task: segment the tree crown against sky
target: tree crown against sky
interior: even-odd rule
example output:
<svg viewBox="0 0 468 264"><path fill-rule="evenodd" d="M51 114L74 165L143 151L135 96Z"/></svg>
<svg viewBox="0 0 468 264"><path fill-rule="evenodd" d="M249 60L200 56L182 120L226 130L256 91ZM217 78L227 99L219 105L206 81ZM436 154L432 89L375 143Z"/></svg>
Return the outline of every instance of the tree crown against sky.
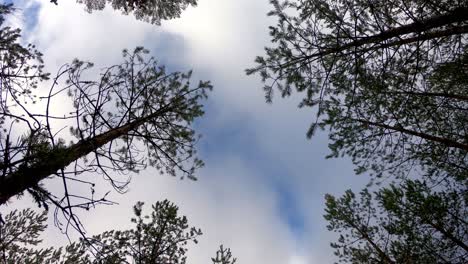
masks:
<svg viewBox="0 0 468 264"><path fill-rule="evenodd" d="M61 209L65 218L77 229L80 225L72 208L88 209L98 203L110 204L106 197L96 198L95 191L96 178L81 178L90 173L103 177L116 191L125 192L130 179L129 173L137 172L151 165L160 172L183 178L195 179L195 170L204 164L197 157L195 145L200 136L191 128L194 120L204 114L202 102L212 87L209 82L201 81L196 85L190 85L191 72L184 73L176 72L170 73L154 59L147 55L148 51L140 47L132 51L123 50L123 63L103 69L98 80L89 79L86 74L94 64L77 60L61 67L51 83L46 95L36 98L34 88L51 76L43 72L42 55L31 46L24 47L19 41L20 30L3 27L2 34L5 38L2 51L2 71L0 76L2 91L1 111L0 158L0 203L4 204L12 197L29 192L42 207L51 204ZM52 178L62 183L64 196L49 192L43 181ZM71 185L81 185L90 190L89 194L73 193ZM0 10L2 19L12 10L12 5L2 5ZM64 109L54 110L54 104L59 100ZM69 100L71 108L67 110L63 100Z"/></svg>
<svg viewBox="0 0 468 264"><path fill-rule="evenodd" d="M466 240L468 215L467 204L468 200L460 185L452 183L444 183L442 190L436 190L426 182L418 180L407 180L402 183L390 185L379 190L373 194L367 188L357 195L349 189L342 197L336 198L331 195L326 195L326 212L325 217L329 222L328 229L339 234L339 240L331 244L342 263L465 263L468 253L468 245Z"/></svg>
<svg viewBox="0 0 468 264"><path fill-rule="evenodd" d="M34 100L33 90L37 87L38 83L48 79L49 74L45 72L41 53L32 44L24 45L20 42L21 36L21 29L12 27L6 23L7 16L14 12L14 8L13 4L0 4L0 40L0 53L1 59L0 63L1 71L0 80L2 87L0 95L0 106L3 114L0 117L1 124L4 124L9 112L8 103L18 97Z"/></svg>
<svg viewBox="0 0 468 264"><path fill-rule="evenodd" d="M424 133L420 132L422 131L417 130L413 130L403 127L403 128L396 126L392 123L389 124L385 123L379 123L375 121L381 121L377 117L386 117L386 115L379 112L379 107L368 107L378 113L376 119L378 120L370 120L370 121L366 119L365 112L369 110L367 108L363 108L362 113L358 111L358 118L362 115L362 119L353 120L360 124L367 122L367 126L361 126L366 129L370 127L375 126L386 129L390 131L392 130L399 129L398 133L399 132L403 134L408 134L417 138L418 137L425 138L440 143L444 151L446 150L445 145L458 149L463 148L463 142L453 140L458 138L455 136L444 141L443 139L448 139L437 135L432 137L428 137L432 134ZM434 88L430 88L435 90L429 92L423 91L425 92L417 91L406 91L408 90L400 91L398 90L390 92L397 98L401 98L395 95L412 95L424 96L430 98L437 98L441 97L442 99L446 98L459 99L463 100L463 95L457 94L453 94L445 92L439 92ZM366 93L366 91L362 91L362 95L358 94L360 100L356 100L356 108L361 107L367 107L367 104L373 104L372 98L374 94ZM375 75L370 74L368 75L365 74L368 73L364 67L363 73L359 81L363 83L363 87L367 85L374 87L376 87L374 83L379 81L371 78ZM454 58L452 60L448 60L439 64L442 67L446 67L455 69L459 69L459 65L463 64L459 61L463 61L463 59L459 59L462 57ZM340 115L343 110L335 105L335 108L331 107L330 109L338 111L337 118L331 120L345 122L343 121L349 120ZM421 154L416 160L421 160L421 157L425 157L422 155L429 153L433 156L436 161L442 156L436 153L432 155L431 152L427 152L423 151L425 149L419 149L419 152L414 152ZM433 76L442 75L436 72L443 73L445 71L438 71L434 65L434 68L429 69L427 73L430 75L429 79L433 78L437 80L438 79L431 76ZM435 175L445 174L447 175L451 174L452 175L456 175L447 171L447 170L453 166L445 166L441 172L437 172ZM432 85L435 83L436 85L444 91L444 87L446 87L446 85L439 81L440 82L432 82L434 83L427 82L428 84ZM452 155L447 155L448 158L456 157L455 162L451 161L452 164L457 164L460 160L459 158L464 156L457 155L451 156ZM457 110L464 110L461 108L457 105L453 106L449 105L455 101L450 101L448 106L444 105L449 109L454 108L460 108ZM453 85L463 90L463 85L457 80ZM428 163L427 168L436 168L438 167L433 165L438 163L433 161L432 163ZM460 174L452 179L459 179L463 180L463 174ZM397 148L392 154L396 155L400 154L400 152ZM342 86L345 88L347 87L345 80L338 79L346 84ZM459 115L463 118L463 111L458 111ZM446 120L444 115L439 115L442 117L438 119ZM398 115L397 117L391 117L396 120L401 119ZM425 173L431 176L431 172L426 170ZM372 84L366 84L366 82L372 83L368 80L373 80ZM411 141L405 141L412 145L414 143ZM392 103L393 106L397 106L399 103ZM379 99L380 92L375 95ZM408 126L410 126L414 123L408 122ZM463 172L463 167L462 169L458 169L459 172ZM441 78L441 80L445 81L446 77ZM433 110L437 108L430 108L428 111ZM447 163L447 162L451 160L441 160ZM366 169L365 165L360 171ZM340 100L342 99L339 95L337 99ZM390 171L392 173L387 173L387 176L394 173ZM447 131L449 130L444 128L442 131ZM380 155L376 155L373 157L381 157ZM363 157L358 156L357 159L358 160ZM400 173L405 170L399 169ZM446 117L450 118L453 116L449 115ZM83 67L86 67L86 64L82 64ZM402 104L400 99L400 105L406 106ZM379 169L374 169L378 173ZM438 177L432 177L433 179L437 179ZM415 103L414 105L419 105L419 103ZM88 120L82 122L89 122L89 118ZM348 128L353 125L348 125L347 129ZM431 161L429 158L425 161ZM420 103L425 101L419 100ZM354 127L350 127L355 130L355 125ZM445 103L449 102L441 100ZM453 77L457 77L454 74ZM455 80L458 78L452 78ZM430 149L429 147L425 150ZM373 165L380 163L378 162ZM388 111L391 113L393 111ZM41 149L39 147L39 152ZM406 80L404 83L406 84ZM356 144L355 140L354 144ZM390 158L393 156L389 156ZM79 62L76 63L80 64ZM361 142L356 143L358 144ZM403 98L403 96L400 97ZM38 145L41 146L41 144ZM439 177L440 178L444 177Z"/></svg>
<svg viewBox="0 0 468 264"><path fill-rule="evenodd" d="M181 13L189 6L197 6L197 0L173 0L169 1L161 0L77 0L77 2L85 5L86 11L91 12L98 10L103 10L108 5L112 7L113 9L121 11L124 15L133 14L136 19L153 24L160 25L161 21L180 17ZM59 0L51 0L52 3L58 4Z"/></svg>
<svg viewBox="0 0 468 264"><path fill-rule="evenodd" d="M266 48L266 55L256 58L257 66L246 72L260 75L265 83L266 101L271 101L275 89L285 98L295 91L305 95L299 107L313 107L316 117L307 134L310 138L318 128L330 130L332 157L348 154L356 164L358 173L368 171L377 176L403 177L414 168L423 169L427 175L442 178L446 175L466 179L466 154L468 150L466 131L468 102L466 80L458 74L466 67L466 51L468 27L468 9L466 1L307 1L272 1L274 10L269 14L278 18L278 24L269 28L273 46Z"/></svg>
<svg viewBox="0 0 468 264"><path fill-rule="evenodd" d="M294 91L304 95L299 107L313 107L316 117L307 134L311 138L317 129L328 129L331 153L328 157L350 156L355 164L357 173L369 172L382 187L373 194L369 189L363 190L358 197L349 189L342 197L326 196L326 218L329 230L339 233L338 241L332 244L339 262L351 263L463 263L468 254L467 238L468 230L467 190L468 182L468 85L466 76L468 61L468 1L371 1L367 0L323 1L302 0L294 1L271 0L274 9L269 15L277 17L278 24L269 28L273 47L265 48L266 56L256 58L257 66L247 70L247 74L257 74L262 78L267 101L271 103L274 92L278 91L282 97L289 97Z"/></svg>
<svg viewBox="0 0 468 264"><path fill-rule="evenodd" d="M127 230L109 230L87 239L82 239L78 242L71 243L65 247L56 248L52 247L42 249L40 235L46 228L46 212L38 213L31 209L26 209L21 211L15 210L6 215L0 224L0 262L5 264L16 263L47 263L51 264L94 263L134 263L141 264L160 263L181 264L186 263L186 255L189 244L195 243L202 234L200 229L189 225L187 217L179 215L179 208L173 203L167 200L155 202L149 215L143 214L143 202L138 202L134 207L134 217L130 219L134 227ZM213 264L234 264L236 259L232 257L231 250L220 245L220 249L216 253L216 257L212 258Z"/></svg>

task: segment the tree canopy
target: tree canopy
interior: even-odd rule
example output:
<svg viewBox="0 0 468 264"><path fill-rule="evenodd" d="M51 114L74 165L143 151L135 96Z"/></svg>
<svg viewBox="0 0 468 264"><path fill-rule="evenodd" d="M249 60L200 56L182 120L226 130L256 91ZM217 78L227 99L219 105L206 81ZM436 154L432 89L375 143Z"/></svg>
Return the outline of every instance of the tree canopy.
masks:
<svg viewBox="0 0 468 264"><path fill-rule="evenodd" d="M46 96L37 97L33 89L51 76L42 71L43 67L41 56L31 45L25 47L18 41L20 30L3 27L0 33L5 39L2 43L2 71L0 75L1 94L0 171L0 204L5 204L12 197L29 192L39 205L47 207L52 204L60 209L71 226L81 229L72 208L88 209L98 203L110 204L105 195L100 198L95 197L96 176L89 180L81 177L87 173L101 175L116 191L125 192L130 179L129 173L151 166L163 173L184 178L195 179L195 170L204 164L196 155L195 144L199 137L191 126L194 120L203 114L202 103L211 87L210 82L200 81L197 86L189 83L191 73L169 72L153 58L147 55L148 51L139 46L133 51L123 50L124 61L120 64L104 68L96 81L84 76L94 64L77 60L62 66L51 82ZM63 185L64 196L50 192L43 181L56 178ZM69 100L70 112L63 114L64 109L54 112L52 105L59 101L64 108L64 100ZM74 193L69 185L84 185L89 187L90 194ZM12 5L0 5L0 23L12 9ZM33 104L43 105L42 110Z"/></svg>
<svg viewBox="0 0 468 264"><path fill-rule="evenodd" d="M400 184L393 184L378 191L373 195L369 190L365 189L357 195L349 189L340 199L328 194L326 198L326 213L325 217L329 222L328 229L340 234L338 241L332 244L336 255L345 263L465 263L468 256L467 229L467 221L468 217L466 193L461 192L458 185L446 186L441 190L437 191L426 182L417 180L407 180Z"/></svg>
<svg viewBox="0 0 468 264"><path fill-rule="evenodd" d="M38 213L29 208L21 211L15 210L5 216L4 221L0 222L0 263L42 263L57 264L80 263L84 264L99 263L134 263L141 264L160 263L181 264L186 263L189 243L197 243L197 239L202 235L201 229L189 226L187 217L179 215L179 208L173 203L167 200L163 200L152 205L152 212L148 215L143 214L143 202L138 202L134 207L134 216L131 220L135 227L127 230L110 230L88 238L81 238L80 242L75 242L61 248L40 248L41 242L40 235L46 229L46 212ZM232 257L231 250L221 245L214 258L212 258L213 263L228 264L234 264L236 259Z"/></svg>
<svg viewBox="0 0 468 264"><path fill-rule="evenodd" d="M307 134L311 138L317 129L328 130L331 154L327 157L350 156L355 164L357 173L370 173L372 181L384 187L372 191L370 187L362 191L358 197L350 189L342 197L326 196L326 218L329 222L328 229L339 233L339 240L332 244L340 262L351 263L464 263L468 253L467 241L468 227L467 194L468 178L468 75L468 1L439 1L391 1L349 0L340 1L314 0L281 1L271 0L274 10L268 14L277 18L278 24L269 28L273 46L265 49L266 55L257 57L255 67L247 70L247 74L257 74L263 79L267 102L271 102L275 91L285 98L296 92L304 94L299 107L312 107L316 116Z"/></svg>
<svg viewBox="0 0 468 264"><path fill-rule="evenodd" d="M165 0L76 0L77 3L84 4L86 11L91 12L98 10L103 10L108 5L114 9L122 12L124 15L133 14L137 20L139 20L153 24L160 25L161 21L180 17L181 13L189 6L197 6L197 0L173 0L169 1ZM52 3L58 4L58 0L51 0Z"/></svg>
<svg viewBox="0 0 468 264"><path fill-rule="evenodd" d="M0 220L0 263L4 264L23 263L45 263L50 264L61 263L65 264L78 263L86 263L81 261L87 258L86 249L75 243L64 248L40 248L42 240L40 238L41 233L46 229L47 212L38 213L29 208L21 211L15 210L4 216Z"/></svg>
<svg viewBox="0 0 468 264"><path fill-rule="evenodd" d="M332 156L350 155L358 166L357 172L369 170L379 176L387 175L404 176L410 168L418 167L424 169L427 174L444 175L466 178L466 154L468 150L466 113L468 106L466 79L459 75L466 67L466 51L468 23L468 9L466 1L356 1L272 1L274 10L269 14L278 18L278 25L270 27L272 41L276 46L266 48L266 56L256 58L257 66L246 71L250 74L258 73L264 81L267 101L271 101L276 88L284 98L295 90L305 95L299 107L313 107L317 116L307 134L310 138L318 128L330 130Z"/></svg>
<svg viewBox="0 0 468 264"><path fill-rule="evenodd" d="M339 233L337 241L331 244L339 261L349 263L466 263L468 253L468 2L457 0L339 0L271 0L274 10L268 14L277 18L278 24L269 28L273 46L265 49L265 55L256 58L256 66L247 70L247 74L258 74L264 83L266 102L272 102L275 91L285 98L296 92L304 95L298 107L310 107L316 115L306 135L312 138L318 129L328 130L330 157L350 156L356 167L356 173L370 173L371 183L358 194L348 189L340 198L327 193L325 215L329 230ZM7 264L22 261L50 263L185 263L188 242L196 242L201 230L190 226L186 218L178 215L178 207L166 200L155 204L151 215L143 216L143 203L134 206L134 229L123 231L112 230L93 237L86 236L75 210L91 208L97 204L111 204L106 194L96 194L97 175L101 176L116 192L126 192L131 175L150 166L162 173L195 180L195 171L204 164L198 159L195 145L199 136L193 128L194 120L204 114L202 103L211 87L209 82L201 81L195 86L190 83L191 72L169 72L142 47L123 51L123 62L101 70L97 79L89 76L93 63L77 60L62 66L55 76L45 72L41 53L33 46L20 42L21 31L5 25L5 17L12 12L12 4L0 4L0 206L26 192L32 195L39 206L56 208L56 224L66 233L71 226L81 233L83 239L64 248L36 249L40 242L39 235L45 228L46 217L31 210L15 211L0 219L0 259ZM137 19L154 24L177 17L190 5L195 6L196 0L154 1L120 0L76 0L91 12L111 6L125 14L134 14ZM212 262L226 264L236 263L230 251L221 246ZM46 86L48 80L50 85L45 95L38 96L34 88ZM56 111L55 103L66 101L70 107ZM51 181L60 184L62 193L48 187ZM89 187L89 193L76 192L77 185Z"/></svg>

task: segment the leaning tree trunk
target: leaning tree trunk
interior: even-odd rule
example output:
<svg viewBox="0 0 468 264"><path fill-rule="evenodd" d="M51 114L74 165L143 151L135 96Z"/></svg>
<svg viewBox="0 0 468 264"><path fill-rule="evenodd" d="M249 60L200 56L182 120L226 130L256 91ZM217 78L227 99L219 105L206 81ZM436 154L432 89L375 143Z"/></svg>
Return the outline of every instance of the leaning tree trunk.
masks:
<svg viewBox="0 0 468 264"><path fill-rule="evenodd" d="M440 143L446 146L460 149L466 151L468 151L468 144L463 142L463 143L452 140L452 139L440 137L428 134L407 129L404 128L400 126L392 126L384 124L369 121L361 119L352 119L354 120L361 123L365 125L374 126L391 130L406 134L407 134L419 137L429 141Z"/></svg>
<svg viewBox="0 0 468 264"><path fill-rule="evenodd" d="M12 197L21 193L29 188L36 186L39 182L54 174L59 170L64 168L80 158L81 158L110 142L120 137L137 128L146 122L172 110L174 106L168 105L149 115L134 120L122 126L115 128L96 136L79 142L68 147L60 149L53 149L46 158L37 156L37 160L31 164L24 164L19 166L17 170L8 175L0 179L0 205L4 204Z"/></svg>

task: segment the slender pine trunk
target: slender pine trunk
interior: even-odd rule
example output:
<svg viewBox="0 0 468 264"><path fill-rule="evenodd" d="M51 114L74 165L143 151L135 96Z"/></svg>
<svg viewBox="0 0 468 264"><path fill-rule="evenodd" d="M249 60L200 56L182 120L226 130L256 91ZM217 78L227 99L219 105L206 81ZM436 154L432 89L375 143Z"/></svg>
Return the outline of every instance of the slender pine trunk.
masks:
<svg viewBox="0 0 468 264"><path fill-rule="evenodd" d="M447 146L457 148L463 150L468 151L468 144L466 143L462 143L455 141L451 139L440 137L428 134L407 129L404 128L399 126L393 126L380 123L373 122L361 119L352 119L363 124L370 126L374 126L383 128L415 136L431 141L437 142Z"/></svg>

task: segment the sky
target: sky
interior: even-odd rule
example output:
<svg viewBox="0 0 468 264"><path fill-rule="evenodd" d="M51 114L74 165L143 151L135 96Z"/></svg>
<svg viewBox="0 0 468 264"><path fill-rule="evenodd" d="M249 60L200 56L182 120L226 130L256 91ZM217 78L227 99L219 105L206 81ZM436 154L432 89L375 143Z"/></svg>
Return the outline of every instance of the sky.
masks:
<svg viewBox="0 0 468 264"><path fill-rule="evenodd" d="M16 14L15 20L24 25L24 41L35 43L43 53L47 70L53 74L63 64L76 58L93 61L97 69L117 63L121 60L121 49L143 46L149 49L152 55L170 70L179 71L194 70L192 80L210 80L215 87L205 104L206 115L196 121L195 129L204 136L196 146L206 166L197 173L198 181L183 180L158 174L155 170L147 169L133 176L128 193L121 195L113 191L109 197L119 205L98 207L80 217L89 234L96 234L111 229L129 228L133 204L142 200L148 205L166 198L178 204L181 213L187 216L191 225L200 227L204 233L199 244L189 248L188 263L208 263L221 243L230 248L240 263L302 264L331 263L334 259L329 243L336 237L327 231L324 218L324 195L328 193L340 195L347 189L361 189L369 180L363 175L354 175L353 166L348 158L326 159L328 139L326 132L321 132L308 141L305 134L314 116L312 109L298 109L300 94L284 99L275 96L272 104L265 103L262 84L257 76L245 76L244 69L254 66L254 56L263 55L263 48L270 45L267 26L275 24L275 19L265 15L272 8L267 0L199 0L197 7L187 9L178 20L164 21L161 26L148 24L110 9L90 14L85 12L83 6L63 0L56 6L45 0L20 1L25 15ZM67 240L51 222L44 236L45 244L63 245ZM8 206L31 205L31 200L23 199ZM56 104L58 112L67 106Z"/></svg>

